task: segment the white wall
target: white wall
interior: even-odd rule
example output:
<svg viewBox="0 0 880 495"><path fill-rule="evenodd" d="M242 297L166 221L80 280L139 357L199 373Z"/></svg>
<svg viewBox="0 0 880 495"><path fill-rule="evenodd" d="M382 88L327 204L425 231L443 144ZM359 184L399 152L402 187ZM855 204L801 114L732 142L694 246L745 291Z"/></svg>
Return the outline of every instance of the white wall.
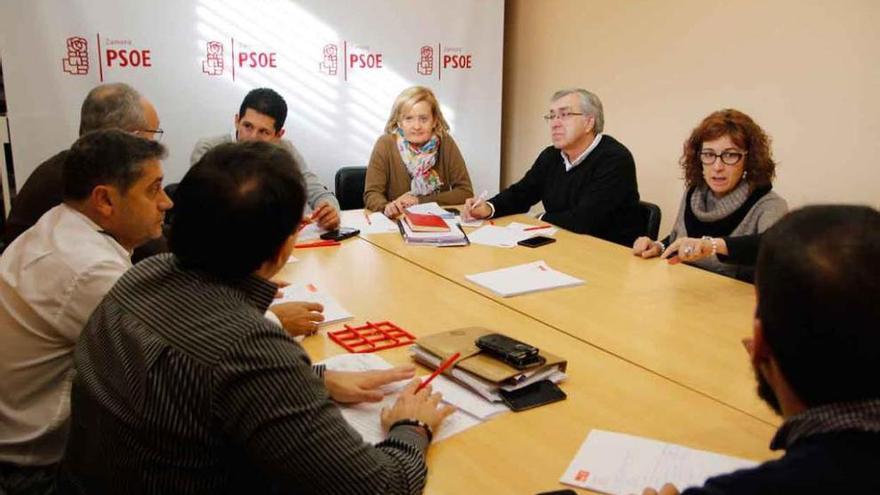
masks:
<svg viewBox="0 0 880 495"><path fill-rule="evenodd" d="M186 171L193 144L200 137L229 132L243 95L253 87L268 86L280 91L290 105L286 131L312 167L331 189L336 168L349 165L366 165L373 144L382 131L395 96L405 87L419 83L434 88L465 158L476 189L498 190L499 176L503 3L499 1L448 0L440 7L430 0L360 0L356 2L309 0L153 0L149 2L121 2L109 0L30 0L0 3L0 55L3 59L17 181L20 186L36 165L76 140L80 104L88 90L103 81L129 82L157 105L170 154L165 166L169 182L179 180ZM61 70L68 37L80 36L88 40L89 73L73 76ZM108 67L106 49L150 49L152 68ZM231 60L233 39L236 51L276 52L276 68L254 69L238 66L233 81ZM383 54L383 69L343 71L342 51ZM201 72L208 40L224 43L225 72L215 77ZM320 71L325 44L338 44L340 60L336 76ZM437 71L443 55L471 55L472 69ZM435 50L431 75L416 71L423 44ZM105 56L98 62L98 36Z"/></svg>
<svg viewBox="0 0 880 495"><path fill-rule="evenodd" d="M549 144L549 133L540 116L546 111L549 96L557 89L571 86L584 87L598 94L605 106L606 131L628 146L635 156L642 199L658 203L663 211L662 237L671 227L683 188L678 161L684 140L703 117L720 108L733 107L750 114L773 138L773 151L779 165L775 189L794 206L820 202L862 203L880 207L880 42L880 2L873 0L844 0L836 2L789 0L739 0L733 3L715 0L625 0L511 0L506 3L505 76L502 182L506 185L520 178L542 148Z"/></svg>

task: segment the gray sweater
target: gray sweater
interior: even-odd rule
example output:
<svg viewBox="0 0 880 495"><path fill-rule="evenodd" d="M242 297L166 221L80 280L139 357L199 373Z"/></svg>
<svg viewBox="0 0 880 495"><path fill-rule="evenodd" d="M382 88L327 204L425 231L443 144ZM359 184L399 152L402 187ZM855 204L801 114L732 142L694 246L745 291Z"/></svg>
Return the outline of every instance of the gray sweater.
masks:
<svg viewBox="0 0 880 495"><path fill-rule="evenodd" d="M728 236L741 236L762 233L788 212L787 202L780 196L771 190L758 200L741 221ZM705 269L731 277L737 277L742 267L738 265L721 262L717 256L711 256L689 263ZM683 195L673 229L668 239L670 243L679 237L695 237L688 234L685 224L685 212L688 195L686 191Z"/></svg>
<svg viewBox="0 0 880 495"><path fill-rule="evenodd" d="M307 196L308 206L314 210L320 201L328 202L338 210L340 206L334 194L324 185L321 182L317 175L309 169L303 157L288 139L282 139L278 144L290 153L298 164L306 182ZM235 141L235 136L231 133L201 139L195 144L190 160L192 165L199 161L204 154L212 148L221 144L230 143Z"/></svg>

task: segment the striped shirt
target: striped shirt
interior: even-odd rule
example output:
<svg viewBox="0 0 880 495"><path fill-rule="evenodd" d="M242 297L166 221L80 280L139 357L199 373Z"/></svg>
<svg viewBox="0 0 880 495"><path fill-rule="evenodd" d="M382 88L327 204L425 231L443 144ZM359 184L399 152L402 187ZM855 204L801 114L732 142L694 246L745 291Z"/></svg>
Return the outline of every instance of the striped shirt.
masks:
<svg viewBox="0 0 880 495"><path fill-rule="evenodd" d="M71 433L60 472L59 491L77 493L421 493L427 474L424 455L428 440L416 427L396 427L384 441L372 447L345 422L303 349L279 327L262 317L277 290L273 284L253 276L232 285L205 273L184 269L172 254L164 254L145 260L127 273L100 304L83 331L75 353L76 377L73 384Z"/></svg>

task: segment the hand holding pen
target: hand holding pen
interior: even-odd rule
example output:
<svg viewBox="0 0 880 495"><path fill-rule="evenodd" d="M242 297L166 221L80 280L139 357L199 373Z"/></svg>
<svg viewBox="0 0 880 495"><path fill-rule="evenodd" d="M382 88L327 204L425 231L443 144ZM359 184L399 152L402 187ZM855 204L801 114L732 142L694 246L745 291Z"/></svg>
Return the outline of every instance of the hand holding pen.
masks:
<svg viewBox="0 0 880 495"><path fill-rule="evenodd" d="M481 219L489 217L492 212L491 208L485 203L489 192L484 190L477 198L470 198L465 201L464 207L462 213L462 218L465 222L471 219Z"/></svg>

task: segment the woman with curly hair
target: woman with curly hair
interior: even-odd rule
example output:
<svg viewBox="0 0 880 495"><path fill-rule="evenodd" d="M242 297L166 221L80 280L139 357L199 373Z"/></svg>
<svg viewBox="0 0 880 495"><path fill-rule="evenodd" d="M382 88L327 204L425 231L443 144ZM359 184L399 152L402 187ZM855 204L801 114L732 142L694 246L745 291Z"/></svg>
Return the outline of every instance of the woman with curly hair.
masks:
<svg viewBox="0 0 880 495"><path fill-rule="evenodd" d="M724 263L718 256L719 238L750 235L763 232L787 212L787 202L771 190L776 167L770 148L770 137L747 115L734 109L724 109L713 113L704 119L685 143L680 161L687 187L672 231L664 240L654 241L647 237L638 237L633 246L633 254L645 258L655 257L663 253L664 257L677 256L685 262L725 275L749 281L753 278L753 270L747 266Z"/></svg>

